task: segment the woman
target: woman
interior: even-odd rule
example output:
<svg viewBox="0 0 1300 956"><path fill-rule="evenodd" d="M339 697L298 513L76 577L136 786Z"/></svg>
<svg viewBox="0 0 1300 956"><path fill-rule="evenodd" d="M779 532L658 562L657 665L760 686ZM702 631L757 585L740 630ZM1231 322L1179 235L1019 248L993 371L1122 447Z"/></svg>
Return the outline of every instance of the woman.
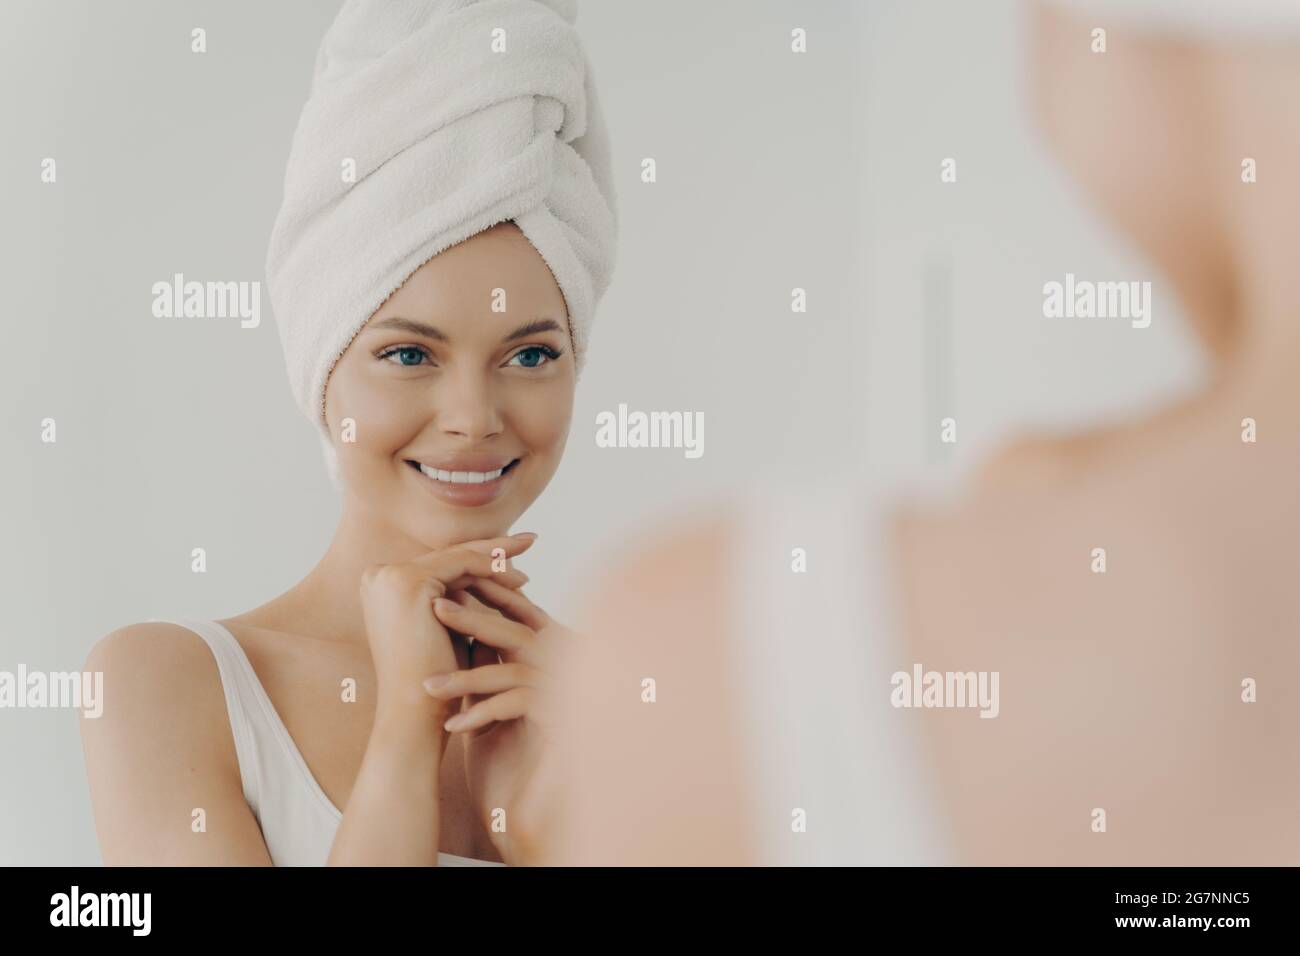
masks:
<svg viewBox="0 0 1300 956"><path fill-rule="evenodd" d="M348 0L320 46L311 93L295 135L267 262L268 281L295 398L321 435L333 478L345 490L341 520L325 555L302 581L261 607L217 621L151 621L120 628L95 645L85 667L103 673L108 704L98 720L83 720L83 739L103 857L107 864L416 865L528 862L538 806L533 757L540 719L534 692L545 676L535 650L562 631L519 590L527 577L509 565L534 539L506 532L543 490L560 462L591 319L612 270L616 226L604 128L568 1L495 3Z"/></svg>
<svg viewBox="0 0 1300 956"><path fill-rule="evenodd" d="M1300 467L1300 325L1296 324L1300 133L1300 6L1266 0L1220 3L1131 0L1121 3L1035 3L1031 42L1037 114L1060 159L1120 229L1140 244L1176 290L1214 368L1210 383L1196 398L1126 426L1023 442L986 462L981 480L945 506L893 501L865 486L810 487L804 478L737 508L717 508L650 544L592 588L593 608L577 630L601 635L563 674L588 695L557 722L557 736L570 737L571 829L557 862L1115 864L1205 865L1290 863L1300 851L1300 768L1295 739L1300 609L1293 554L1300 527L1295 477ZM908 690L915 668L999 677L986 707L927 706ZM1108 52L1094 53L1093 28L1108 28ZM627 689L652 679L653 705Z"/></svg>

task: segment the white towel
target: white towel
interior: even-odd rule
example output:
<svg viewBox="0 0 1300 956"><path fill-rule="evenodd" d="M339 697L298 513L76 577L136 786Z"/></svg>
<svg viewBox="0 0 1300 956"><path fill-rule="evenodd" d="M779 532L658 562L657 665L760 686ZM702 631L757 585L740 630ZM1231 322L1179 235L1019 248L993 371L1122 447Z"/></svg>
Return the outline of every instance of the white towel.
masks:
<svg viewBox="0 0 1300 956"><path fill-rule="evenodd" d="M576 367L582 369L595 309L612 275L617 228L608 141L591 74L575 25L577 0L346 0L317 53L311 90L293 138L284 184L284 199L271 235L266 264L267 283L295 399L320 432L332 481L340 486L337 463L324 416L324 395L329 372L365 322L410 275L434 255L502 221L512 219L547 262L566 300ZM355 182L345 181L343 164L355 162Z"/></svg>
<svg viewBox="0 0 1300 956"><path fill-rule="evenodd" d="M1261 38L1294 36L1300 29L1300 0L1053 0L1057 5L1094 21L1093 26L1126 25L1149 32L1179 35L1203 41L1228 38L1235 35Z"/></svg>

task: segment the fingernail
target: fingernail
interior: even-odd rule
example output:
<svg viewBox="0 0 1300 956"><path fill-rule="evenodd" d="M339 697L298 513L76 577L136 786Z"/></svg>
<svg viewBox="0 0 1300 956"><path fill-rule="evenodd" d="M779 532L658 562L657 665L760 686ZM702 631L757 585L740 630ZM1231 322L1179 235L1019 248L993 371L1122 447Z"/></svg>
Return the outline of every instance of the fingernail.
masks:
<svg viewBox="0 0 1300 956"><path fill-rule="evenodd" d="M445 612L451 610L454 604L451 600L441 597L434 599L434 606L436 610Z"/></svg>
<svg viewBox="0 0 1300 956"><path fill-rule="evenodd" d="M539 536L533 532L520 532L522 533L517 533L511 536L517 538L530 538L535 539Z"/></svg>
<svg viewBox="0 0 1300 956"><path fill-rule="evenodd" d="M448 719L444 724L444 729L448 731L454 731L460 728L465 722L465 715L461 714L457 714Z"/></svg>
<svg viewBox="0 0 1300 956"><path fill-rule="evenodd" d="M451 675L443 674L431 676L423 681L424 688L429 692L433 692L447 684L451 679Z"/></svg>

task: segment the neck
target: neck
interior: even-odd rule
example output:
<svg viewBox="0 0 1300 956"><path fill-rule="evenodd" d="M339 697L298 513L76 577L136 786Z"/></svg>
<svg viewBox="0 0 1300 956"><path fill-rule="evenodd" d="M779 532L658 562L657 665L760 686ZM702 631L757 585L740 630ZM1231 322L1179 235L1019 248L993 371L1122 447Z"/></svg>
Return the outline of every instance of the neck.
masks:
<svg viewBox="0 0 1300 956"><path fill-rule="evenodd" d="M1260 223L1239 246L1238 293L1239 310L1238 335L1232 351L1221 362L1221 376L1237 395L1245 396L1272 412L1293 414L1300 409L1300 266L1295 261L1295 250L1300 247L1300 225L1280 222ZM1278 209L1295 210L1295 203L1287 203Z"/></svg>
<svg viewBox="0 0 1300 956"><path fill-rule="evenodd" d="M1230 319L1234 334L1231 348L1223 350L1220 375L1246 403L1256 404L1279 416L1300 410L1300 269L1295 260L1295 250L1300 247L1300 186L1292 172L1300 161L1300 125L1295 122L1295 91L1300 89L1300 69L1293 44L1274 47L1227 48L1212 56L1214 113L1217 124L1210 149L1216 169L1224 172L1216 178L1216 191L1205 194L1206 228L1221 230L1230 264L1231 308L1229 315L1203 315L1207 321ZM1236 173L1246 155L1258 160L1258 181L1244 184Z"/></svg>
<svg viewBox="0 0 1300 956"><path fill-rule="evenodd" d="M345 491L342 514L328 549L312 570L277 602L284 619L283 630L308 633L321 638L365 645L367 641L360 591L361 577L370 565L400 563L427 554L436 548L455 543L450 536L434 545L415 539L395 528L381 516L373 514L349 492Z"/></svg>

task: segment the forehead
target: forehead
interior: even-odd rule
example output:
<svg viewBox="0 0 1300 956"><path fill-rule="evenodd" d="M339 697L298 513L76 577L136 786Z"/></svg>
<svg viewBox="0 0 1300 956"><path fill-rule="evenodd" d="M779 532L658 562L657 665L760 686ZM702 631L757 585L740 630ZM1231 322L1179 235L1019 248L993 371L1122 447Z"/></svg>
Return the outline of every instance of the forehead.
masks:
<svg viewBox="0 0 1300 956"><path fill-rule="evenodd" d="M374 319L395 315L425 319L435 318L442 324L490 314L502 318L544 313L563 319L567 316L564 298L548 266L536 249L513 223L503 223L477 234L437 255L417 269L375 314Z"/></svg>

